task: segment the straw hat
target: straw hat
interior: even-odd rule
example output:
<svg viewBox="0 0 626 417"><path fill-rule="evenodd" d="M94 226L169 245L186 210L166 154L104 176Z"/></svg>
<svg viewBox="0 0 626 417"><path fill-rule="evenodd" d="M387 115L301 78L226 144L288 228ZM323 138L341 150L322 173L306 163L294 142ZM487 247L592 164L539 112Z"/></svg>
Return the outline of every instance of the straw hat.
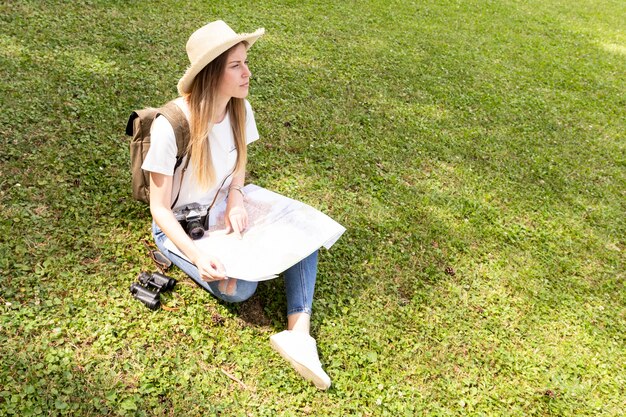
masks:
<svg viewBox="0 0 626 417"><path fill-rule="evenodd" d="M190 37L186 45L186 50L191 64L183 76L178 83L178 91L181 95L189 92L193 81L196 75L207 65L221 54L233 46L243 41L247 41L247 49L249 49L256 40L266 32L263 27L250 34L244 33L238 34L231 29L225 22L219 20L210 23L195 31Z"/></svg>

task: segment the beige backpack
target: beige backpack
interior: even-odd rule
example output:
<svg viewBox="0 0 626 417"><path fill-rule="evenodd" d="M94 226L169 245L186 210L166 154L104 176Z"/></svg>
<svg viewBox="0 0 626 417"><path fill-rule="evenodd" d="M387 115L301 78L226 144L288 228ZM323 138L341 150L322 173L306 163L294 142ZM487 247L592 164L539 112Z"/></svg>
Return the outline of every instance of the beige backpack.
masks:
<svg viewBox="0 0 626 417"><path fill-rule="evenodd" d="M183 112L174 102L170 101L161 108L148 108L131 112L126 128L126 135L131 136L130 147L132 182L132 194L134 199L149 204L149 188L150 182L149 173L141 169L143 163L151 143L151 136L150 132L152 123L158 115L165 116L174 129L177 148L176 162L174 170L178 169L187 151L190 138L189 124ZM188 157L181 176L181 182L188 164ZM171 206L174 207L178 199L178 195Z"/></svg>

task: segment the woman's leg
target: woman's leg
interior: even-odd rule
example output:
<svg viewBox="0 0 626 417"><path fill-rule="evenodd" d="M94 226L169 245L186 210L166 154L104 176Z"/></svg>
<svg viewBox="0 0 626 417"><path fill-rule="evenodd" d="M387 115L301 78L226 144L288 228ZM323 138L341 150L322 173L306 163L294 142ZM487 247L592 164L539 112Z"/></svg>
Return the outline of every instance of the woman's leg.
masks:
<svg viewBox="0 0 626 417"><path fill-rule="evenodd" d="M198 269L190 262L174 253L169 251L164 245L167 238L153 221L152 229L154 240L159 250L169 259L184 272L197 284L216 297L227 302L241 302L251 297L257 289L257 282L252 282L233 279L219 281L207 282L201 279Z"/></svg>
<svg viewBox="0 0 626 417"><path fill-rule="evenodd" d="M285 287L287 299L288 330L302 330L308 333L310 318L312 311L312 304L316 280L318 256L318 251L316 251L284 272Z"/></svg>

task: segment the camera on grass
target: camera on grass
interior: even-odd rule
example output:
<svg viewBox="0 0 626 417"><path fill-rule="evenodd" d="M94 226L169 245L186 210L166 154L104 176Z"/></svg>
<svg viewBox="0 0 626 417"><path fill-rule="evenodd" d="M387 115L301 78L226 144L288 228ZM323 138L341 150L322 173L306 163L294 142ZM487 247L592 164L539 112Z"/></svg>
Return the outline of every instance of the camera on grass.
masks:
<svg viewBox="0 0 626 417"><path fill-rule="evenodd" d="M134 298L135 298L152 310L157 310L160 306L160 293L161 293L171 290L175 285L177 281L174 279L159 273L151 273L141 272L137 278L138 282L131 284L130 291Z"/></svg>
<svg viewBox="0 0 626 417"><path fill-rule="evenodd" d="M176 218L188 235L194 240L202 238L206 230L208 230L209 214L209 210L210 206L194 203L185 206L175 211L174 214Z"/></svg>

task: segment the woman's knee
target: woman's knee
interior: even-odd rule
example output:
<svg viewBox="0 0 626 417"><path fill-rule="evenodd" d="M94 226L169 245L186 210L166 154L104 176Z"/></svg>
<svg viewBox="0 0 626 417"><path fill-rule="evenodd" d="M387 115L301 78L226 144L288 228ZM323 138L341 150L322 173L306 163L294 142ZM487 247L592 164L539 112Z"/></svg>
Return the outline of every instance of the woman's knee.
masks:
<svg viewBox="0 0 626 417"><path fill-rule="evenodd" d="M215 281L210 283L213 294L224 301L229 302L241 302L250 298L256 291L258 284L257 282L253 282L234 279L229 279L222 281Z"/></svg>

